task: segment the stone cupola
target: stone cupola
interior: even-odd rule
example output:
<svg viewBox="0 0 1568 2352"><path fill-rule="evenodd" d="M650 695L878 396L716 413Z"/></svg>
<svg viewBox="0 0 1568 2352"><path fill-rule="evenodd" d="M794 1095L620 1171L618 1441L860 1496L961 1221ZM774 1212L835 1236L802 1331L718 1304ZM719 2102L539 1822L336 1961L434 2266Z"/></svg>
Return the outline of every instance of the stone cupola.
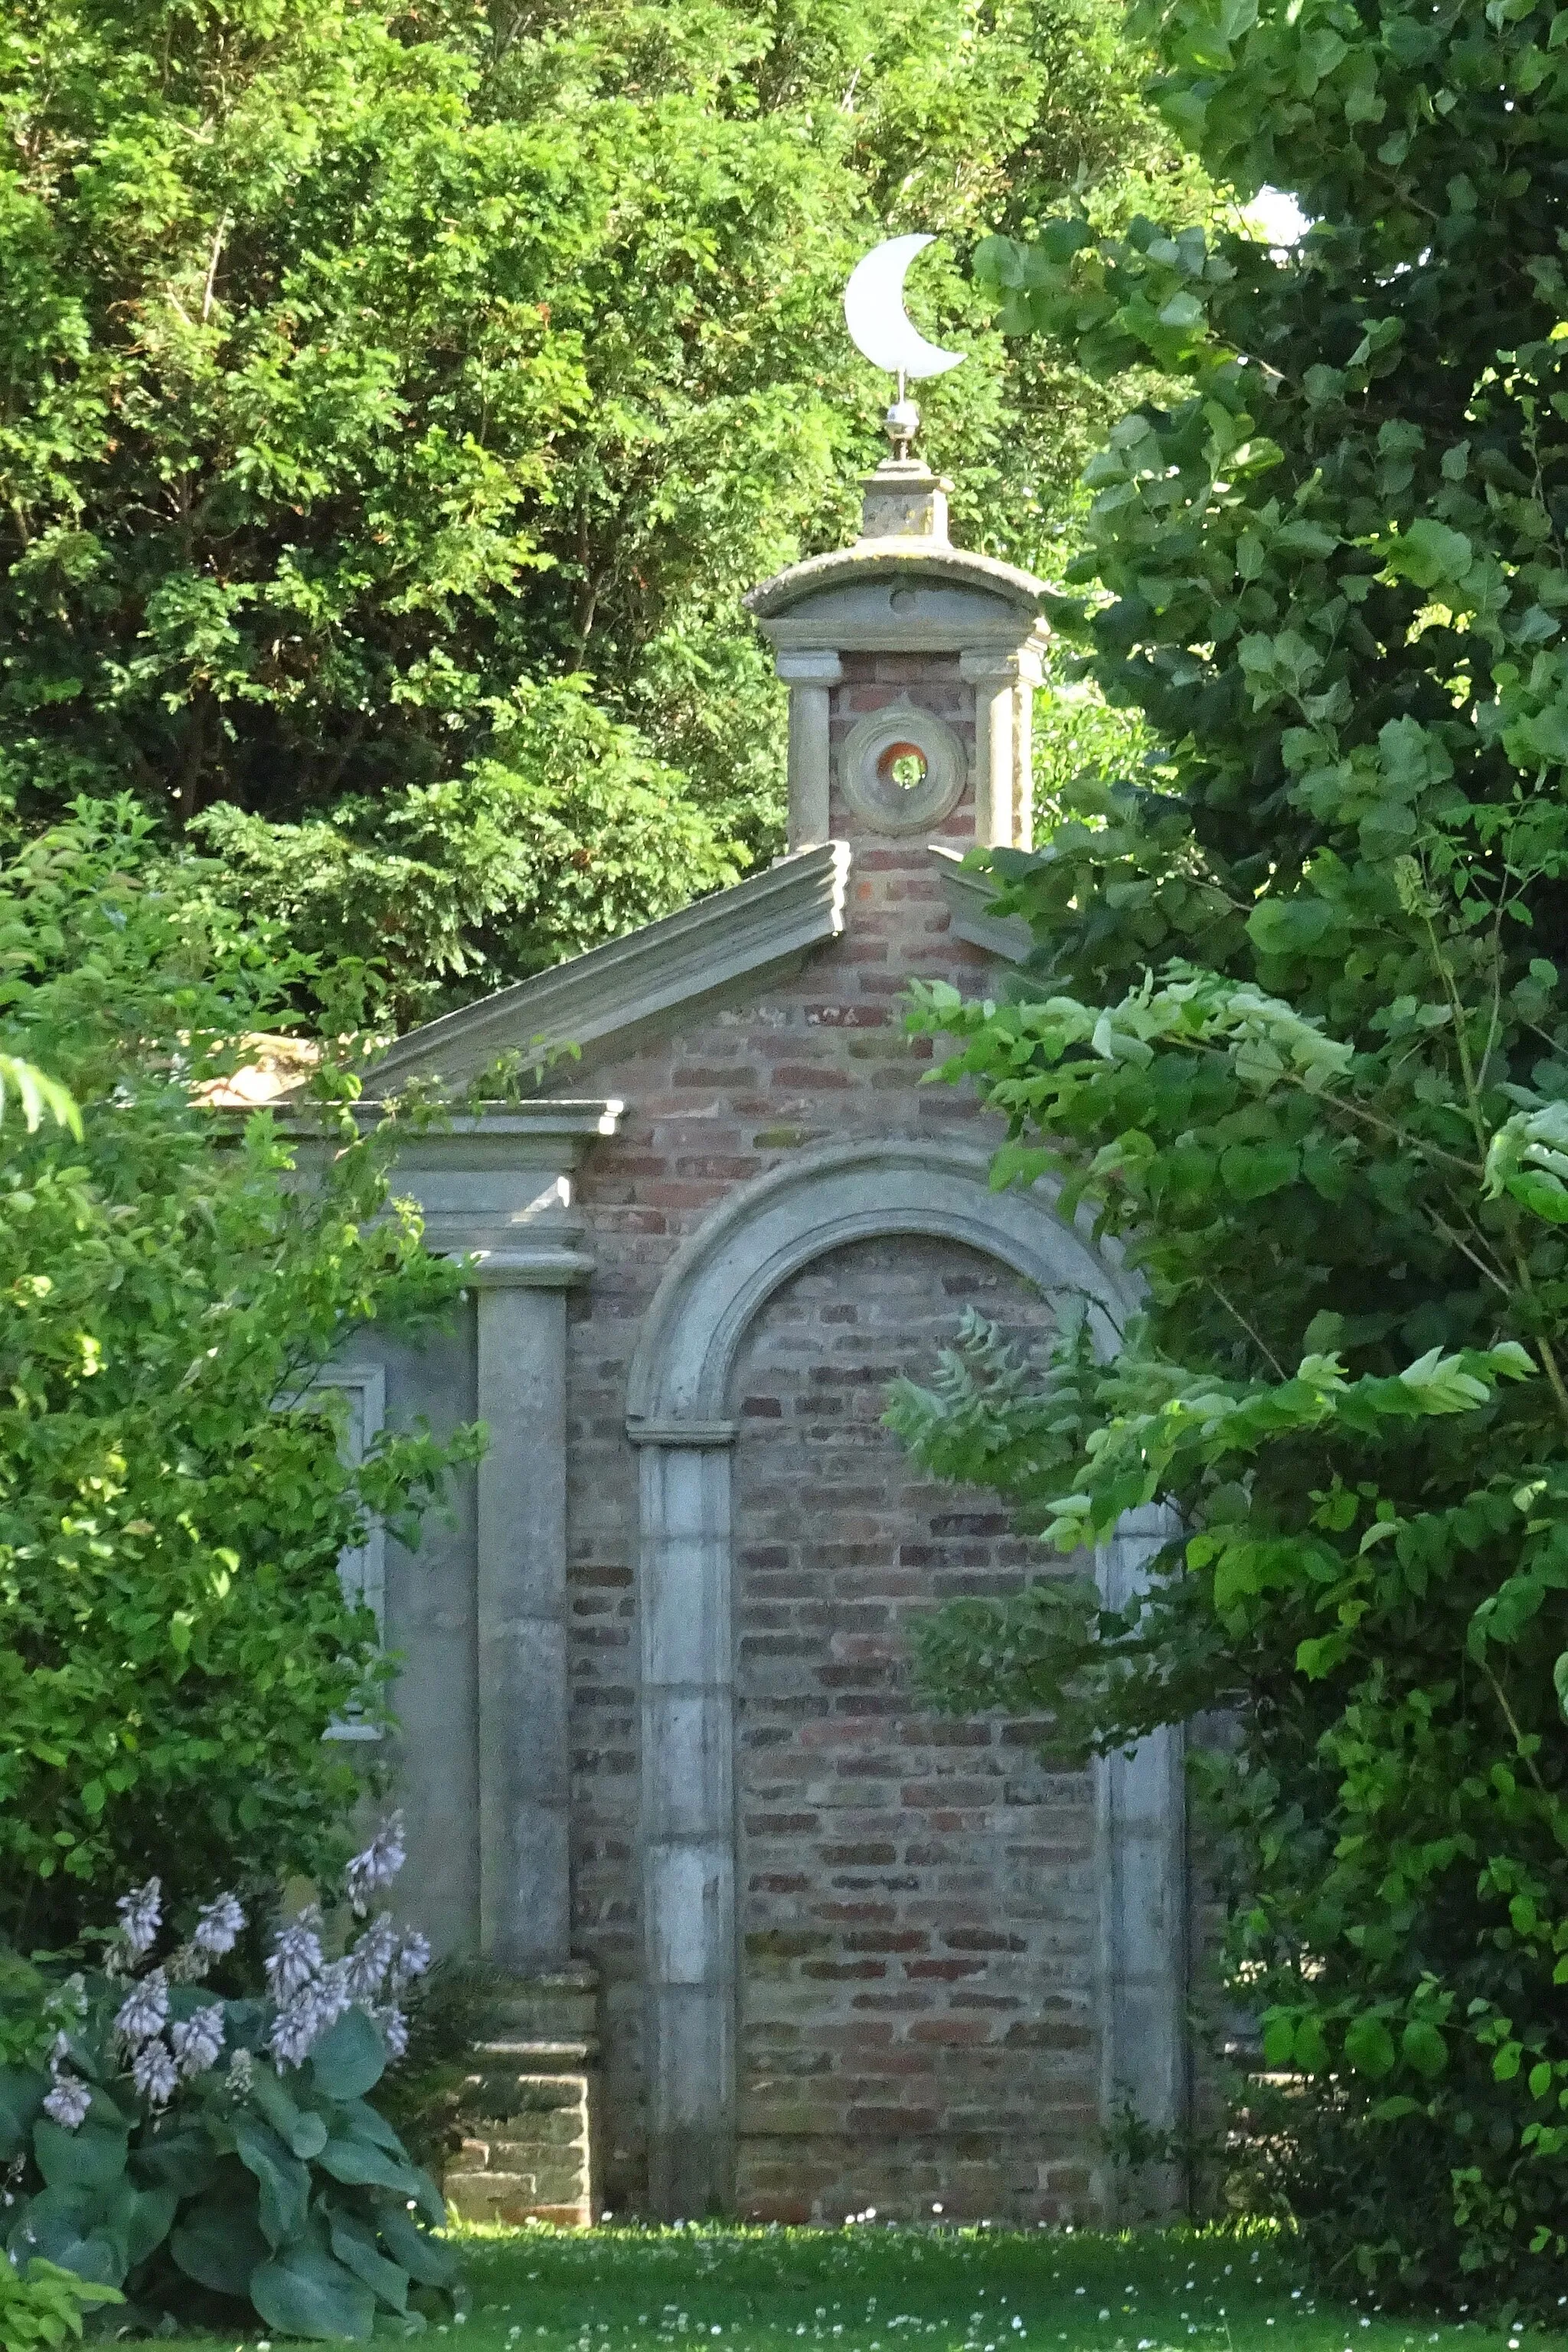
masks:
<svg viewBox="0 0 1568 2352"><path fill-rule="evenodd" d="M744 603L774 649L778 675L789 685L789 851L801 851L830 839L924 836L952 853L975 845L1031 846L1031 706L1046 640L1039 614L1041 583L1016 566L953 546L947 533L947 484L901 448L865 478L861 534L853 546L797 563L751 592Z"/></svg>

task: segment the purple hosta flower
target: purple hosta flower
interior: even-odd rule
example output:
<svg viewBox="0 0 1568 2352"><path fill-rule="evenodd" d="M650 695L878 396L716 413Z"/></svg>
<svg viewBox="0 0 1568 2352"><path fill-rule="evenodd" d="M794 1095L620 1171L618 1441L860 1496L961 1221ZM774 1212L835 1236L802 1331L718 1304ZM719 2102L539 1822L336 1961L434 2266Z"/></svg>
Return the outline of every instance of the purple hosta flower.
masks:
<svg viewBox="0 0 1568 2352"><path fill-rule="evenodd" d="M155 1938L162 1917L161 1880L154 1875L142 1885L119 1899L116 1906L120 1921L120 1938L132 1958L139 1958L150 1949Z"/></svg>
<svg viewBox="0 0 1568 2352"><path fill-rule="evenodd" d="M319 1936L320 1914L312 1906L277 1935L265 1963L268 1990L279 2004L287 2004L321 1969L322 1955Z"/></svg>
<svg viewBox="0 0 1568 2352"><path fill-rule="evenodd" d="M231 1950L246 1924L245 1913L233 1893L225 1893L202 1908L189 1942L195 1950L210 1957L221 1957Z"/></svg>
<svg viewBox="0 0 1568 2352"><path fill-rule="evenodd" d="M255 2063L252 2053L247 2049L238 2048L232 2053L225 2079L225 2088L236 2100L249 2096L254 2083Z"/></svg>
<svg viewBox="0 0 1568 2352"><path fill-rule="evenodd" d="M318 2041L352 2003L347 1982L347 1964L340 1960L303 1984L279 2010L269 2036L269 2047L279 2066L298 2066L308 2057Z"/></svg>
<svg viewBox="0 0 1568 2352"><path fill-rule="evenodd" d="M395 1997L402 1992L410 1981L426 1972L430 1966L431 1955L428 1940L423 1934L406 1930L400 1938L391 1970L391 1990Z"/></svg>
<svg viewBox="0 0 1568 2352"><path fill-rule="evenodd" d="M133 2060L132 2073L136 2089L155 2107L165 2106L177 2087L178 2075L174 2057L160 2036L143 2042Z"/></svg>
<svg viewBox="0 0 1568 2352"><path fill-rule="evenodd" d="M113 2019L115 2031L134 2048L160 2032L168 2014L168 1990L164 1972L160 1968L132 1985Z"/></svg>
<svg viewBox="0 0 1568 2352"><path fill-rule="evenodd" d="M87 2117L91 2103L91 2093L88 2084L74 2075L60 2074L56 2076L53 2086L43 2101L43 2111L57 2124L68 2131L76 2131Z"/></svg>
<svg viewBox="0 0 1568 2352"><path fill-rule="evenodd" d="M369 2005L378 1998L388 1972L398 1955L400 1937L390 1913L383 1913L361 1933L346 1957L346 1981L351 1999Z"/></svg>
<svg viewBox="0 0 1568 2352"><path fill-rule="evenodd" d="M174 2022L170 2030L170 2038L182 2076L192 2077L210 2070L216 2063L225 2042L225 2017L222 2004L216 2001L205 2004L187 2019Z"/></svg>
<svg viewBox="0 0 1568 2352"><path fill-rule="evenodd" d="M398 1811L384 1823L370 1845L349 1863L345 1875L347 1890L353 1910L362 1916L367 1908L369 1896L388 1887L405 1864L404 1817Z"/></svg>
<svg viewBox="0 0 1568 2352"><path fill-rule="evenodd" d="M395 2061L402 2059L406 2053L409 2040L407 2023L403 2012L395 2003L373 2010L372 2014L382 2033L391 2058Z"/></svg>

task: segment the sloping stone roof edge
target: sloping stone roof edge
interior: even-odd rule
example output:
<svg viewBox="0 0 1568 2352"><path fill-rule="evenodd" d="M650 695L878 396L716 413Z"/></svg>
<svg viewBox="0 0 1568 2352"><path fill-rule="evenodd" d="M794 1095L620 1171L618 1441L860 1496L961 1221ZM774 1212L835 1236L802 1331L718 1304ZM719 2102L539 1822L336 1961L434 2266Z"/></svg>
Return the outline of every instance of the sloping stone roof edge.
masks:
<svg viewBox="0 0 1568 2352"><path fill-rule="evenodd" d="M1018 916L1000 917L990 911L998 887L989 875L966 867L962 862L962 853L938 842L927 844L949 911L952 929L956 936L1010 963L1022 964L1031 952L1035 942L1027 923Z"/></svg>
<svg viewBox="0 0 1568 2352"><path fill-rule="evenodd" d="M765 870L677 912L416 1029L396 1043L370 1076L365 1092L379 1097L413 1077L471 1078L509 1051L526 1050L536 1038L543 1047L589 1047L602 1040L626 1041L671 1013L780 967L843 931L850 854L847 843L832 841L783 857Z"/></svg>

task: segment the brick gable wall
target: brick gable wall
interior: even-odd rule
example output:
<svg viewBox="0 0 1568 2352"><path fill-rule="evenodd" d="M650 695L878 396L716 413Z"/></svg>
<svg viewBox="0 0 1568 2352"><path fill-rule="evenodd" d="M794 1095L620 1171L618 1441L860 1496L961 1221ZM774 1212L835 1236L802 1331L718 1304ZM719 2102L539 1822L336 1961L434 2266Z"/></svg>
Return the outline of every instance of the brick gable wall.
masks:
<svg viewBox="0 0 1568 2352"><path fill-rule="evenodd" d="M596 1275L572 1307L569 1538L572 1608L574 1948L599 1963L605 1981L605 2184L611 2207L641 2200L646 2185L641 2078L641 1932L637 1843L637 1460L625 1434L626 1380L641 1318L674 1250L733 1189L813 1142L960 1130L983 1142L997 1132L965 1089L918 1084L932 1061L931 1044L903 1035L898 1000L913 976L939 977L979 992L992 966L982 952L955 939L924 842L857 837L845 934L754 1003L715 1013L618 1062L595 1058L593 1090L626 1098L621 1133L595 1146L581 1172L578 1198L590 1221ZM957 667L879 656L850 659L835 726L850 724L862 707L907 692L962 723ZM910 1345L932 1354L942 1321L955 1326L961 1301L922 1304L906 1339L889 1331L886 1361ZM909 1470L889 1438L876 1458L890 1493ZM972 815L963 803L943 830L961 847ZM891 1242L889 1265L921 1258L920 1244ZM849 812L837 810L835 824L852 835Z"/></svg>

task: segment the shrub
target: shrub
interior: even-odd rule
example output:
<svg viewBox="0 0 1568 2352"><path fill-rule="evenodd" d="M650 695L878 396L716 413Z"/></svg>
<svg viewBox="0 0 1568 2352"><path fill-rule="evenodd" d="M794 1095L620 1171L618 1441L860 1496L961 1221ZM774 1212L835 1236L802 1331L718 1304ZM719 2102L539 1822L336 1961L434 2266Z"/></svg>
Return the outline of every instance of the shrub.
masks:
<svg viewBox="0 0 1568 2352"><path fill-rule="evenodd" d="M386 1913L362 1926L338 1958L324 1957L321 1913L309 1909L273 1934L262 1994L224 1998L203 1980L236 1950L246 1916L231 1894L203 1906L190 1936L153 1964L163 1916L157 1880L121 1898L100 1968L65 1976L38 1973L11 1994L12 2025L32 2025L32 2062L0 2069L0 2159L21 2168L6 2245L15 2261L38 2256L100 2286L124 2287L139 2310L234 2324L233 2304L248 2303L270 2329L291 2336L368 2337L378 2309L406 2317L420 2291L449 2289L456 2276L452 2254L428 2233L445 2219L439 2192L366 2097L407 2042L400 1996L429 1959L423 1938L397 1929ZM358 1921L403 1860L395 1822L348 1866L351 1908Z"/></svg>
<svg viewBox="0 0 1568 2352"><path fill-rule="evenodd" d="M1044 331L1107 373L1152 362L1173 387L1121 421L1089 467L1089 541L1056 614L1107 696L1140 708L1167 744L1162 792L1091 786L1038 855L993 857L1038 944L1015 1004L923 1007L1014 1129L997 1180L1059 1176L1063 1211L1092 1219L1142 1275L1149 1313L1108 1367L1068 1334L1042 1381L973 1340L931 1394L897 1408L927 1458L1003 1488L1058 1547L1090 1547L1128 1507L1164 1503L1174 1528L1146 1603L1101 1611L1089 1584L1046 1579L1018 1603L958 1609L934 1634L929 1663L955 1704L1052 1709L1061 1742L1112 1749L1152 1725L1232 1706L1237 1744L1204 1765L1228 1832L1230 1982L1294 2085L1279 2178L1318 2262L1391 2292L1555 2308L1568 2284L1568 1764L1560 1700L1568 1693L1568 365L1557 186L1568 152L1568 52L1555 0L1152 0L1136 14L1160 51L1159 102L1218 180L1293 188L1313 226L1296 249L1142 219L1119 240L1070 218L978 257L1011 330Z"/></svg>
<svg viewBox="0 0 1568 2352"><path fill-rule="evenodd" d="M112 1888L158 1873L174 1908L240 1874L243 1892L342 1863L342 1824L362 1787L349 1747L321 1736L356 1701L373 1713L381 1704L374 1622L343 1597L334 1564L374 1513L405 1541L474 1435L438 1444L423 1428L387 1431L361 1464L347 1463L320 1367L366 1321L416 1332L453 1300L461 1275L424 1250L416 1213L388 1197L389 1130L360 1132L352 1115L353 1072L327 1069L314 1112L326 1129L320 1181L299 1188L292 1146L268 1113L237 1123L204 1107L201 1088L235 1065L299 977L300 961L279 936L209 903L202 866L159 860L145 821L127 805L80 803L71 821L0 856L0 1051L48 1073L80 1106L80 1128L6 1124L0 1177L0 1933L23 1945L67 1946Z"/></svg>

